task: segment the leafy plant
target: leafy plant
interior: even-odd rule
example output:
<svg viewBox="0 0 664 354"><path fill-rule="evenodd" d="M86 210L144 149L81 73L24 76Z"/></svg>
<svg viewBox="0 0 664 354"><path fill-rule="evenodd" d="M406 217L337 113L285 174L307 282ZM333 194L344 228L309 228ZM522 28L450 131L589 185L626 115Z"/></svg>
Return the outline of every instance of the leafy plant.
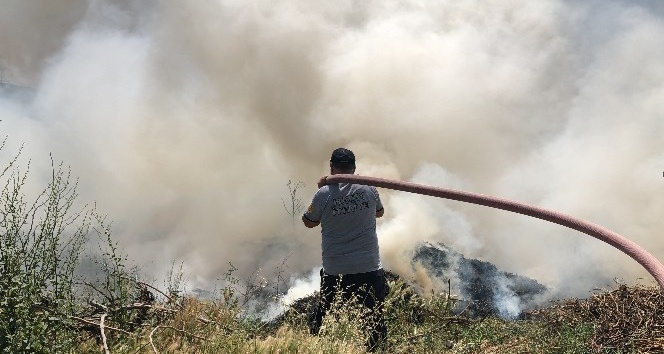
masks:
<svg viewBox="0 0 664 354"><path fill-rule="evenodd" d="M52 171L51 179L46 188L30 203L24 192L28 177L29 167L22 171L17 165L20 150L0 175L3 185L0 195L0 352L11 353L49 353L65 351L71 346L75 336L69 329L73 321L73 316L77 308L74 297L75 270L91 224L91 212L73 210L77 183L71 179L70 171L51 163Z"/></svg>

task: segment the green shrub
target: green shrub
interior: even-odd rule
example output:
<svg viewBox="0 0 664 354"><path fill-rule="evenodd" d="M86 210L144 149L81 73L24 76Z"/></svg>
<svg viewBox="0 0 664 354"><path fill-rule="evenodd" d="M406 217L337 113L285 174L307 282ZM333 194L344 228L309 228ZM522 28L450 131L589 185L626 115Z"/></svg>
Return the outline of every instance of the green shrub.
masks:
<svg viewBox="0 0 664 354"><path fill-rule="evenodd" d="M68 351L76 335L70 329L76 309L74 298L74 272L79 260L80 253L90 227L91 213L72 210L76 193L76 182L72 182L69 171L64 171L61 166L52 166L52 177L46 188L30 203L24 194L29 168L22 172L17 166L18 154L0 174L3 187L0 194L0 353L50 353Z"/></svg>

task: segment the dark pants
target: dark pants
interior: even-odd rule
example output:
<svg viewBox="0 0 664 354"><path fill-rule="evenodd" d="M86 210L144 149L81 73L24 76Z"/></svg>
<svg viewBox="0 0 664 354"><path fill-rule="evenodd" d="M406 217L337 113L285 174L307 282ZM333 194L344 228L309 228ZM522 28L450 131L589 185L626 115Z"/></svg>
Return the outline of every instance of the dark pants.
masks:
<svg viewBox="0 0 664 354"><path fill-rule="evenodd" d="M364 319L369 326L369 337L366 344L368 349L372 350L376 349L384 343L387 335L387 328L384 321L383 310L383 303L388 292L388 288L384 270L380 269L372 272L354 274L338 275L330 275L321 270L321 282L319 303L313 315L310 327L311 334L318 334L324 317L330 308L337 294L342 293L344 301L348 301L354 297L369 310L367 315Z"/></svg>

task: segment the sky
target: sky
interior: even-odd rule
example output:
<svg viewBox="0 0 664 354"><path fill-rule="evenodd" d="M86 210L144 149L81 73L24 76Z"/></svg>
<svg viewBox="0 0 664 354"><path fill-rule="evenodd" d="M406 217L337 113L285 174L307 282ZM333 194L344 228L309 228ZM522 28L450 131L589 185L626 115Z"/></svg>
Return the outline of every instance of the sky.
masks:
<svg viewBox="0 0 664 354"><path fill-rule="evenodd" d="M188 283L210 287L232 266L241 274L297 278L320 266L320 230L308 230L283 207L291 201L287 182L303 182L295 195L306 207L321 175L327 174L331 150L345 146L356 153L359 174L453 188L526 202L595 222L627 237L664 260L664 75L664 5L657 1L342 1L145 1L63 0L45 3L5 0L0 17L0 63L5 81L32 89L33 94L0 96L0 132L8 137L0 158L6 162L23 146L20 163L29 165L35 192L49 180L51 157L69 167L78 180L78 202L93 205L112 222L112 233L125 253L148 275L163 277L173 264L183 264ZM632 259L600 241L556 225L499 210L380 189L386 213L377 225L383 265L425 288L436 287L409 259L420 242L443 243L470 257L490 261L502 269L537 279L559 294L581 296L595 287L611 286L614 279L652 284L652 278Z"/></svg>

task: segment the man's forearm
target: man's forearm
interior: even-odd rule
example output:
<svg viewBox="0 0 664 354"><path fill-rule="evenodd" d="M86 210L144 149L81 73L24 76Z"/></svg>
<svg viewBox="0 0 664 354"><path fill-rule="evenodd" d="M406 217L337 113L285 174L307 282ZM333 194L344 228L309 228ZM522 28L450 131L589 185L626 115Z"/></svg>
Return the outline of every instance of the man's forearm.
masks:
<svg viewBox="0 0 664 354"><path fill-rule="evenodd" d="M319 225L320 223L320 221L312 221L307 218L303 214L302 219L302 220L305 226L309 228L313 228Z"/></svg>

